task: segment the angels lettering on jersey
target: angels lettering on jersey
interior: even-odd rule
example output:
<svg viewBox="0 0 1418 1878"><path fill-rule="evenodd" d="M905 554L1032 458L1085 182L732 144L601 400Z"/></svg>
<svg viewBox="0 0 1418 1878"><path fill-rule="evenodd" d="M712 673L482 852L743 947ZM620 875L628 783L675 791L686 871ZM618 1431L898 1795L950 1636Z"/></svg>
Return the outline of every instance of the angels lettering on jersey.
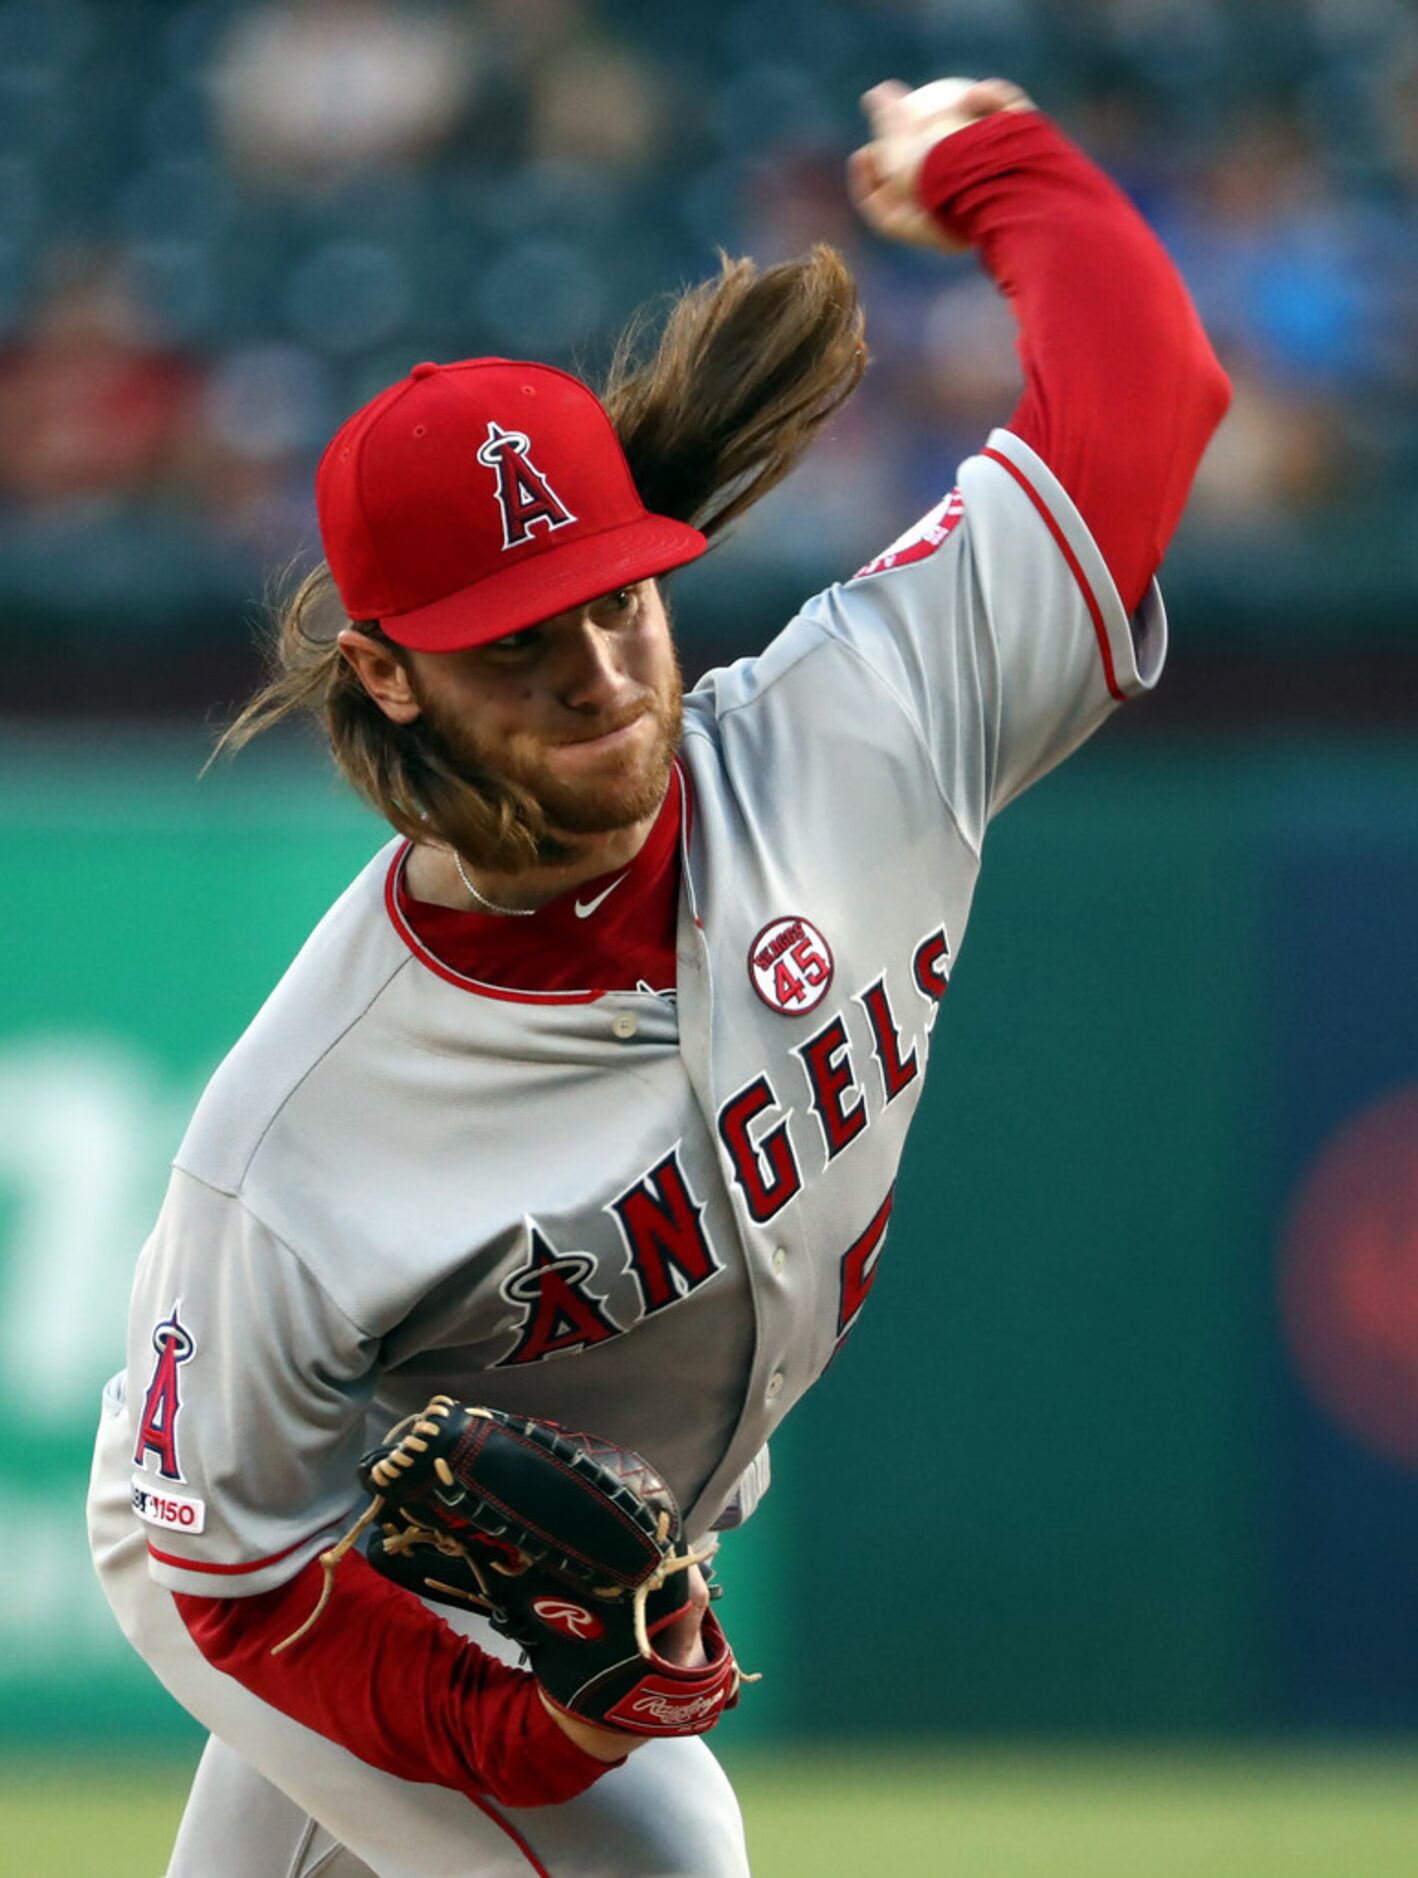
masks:
<svg viewBox="0 0 1418 1878"><path fill-rule="evenodd" d="M883 972L852 995L856 1018L841 1004L786 1053L799 1081L792 1090L779 1086L783 1072L764 1069L722 1102L716 1119L719 1143L737 1205L753 1227L764 1227L790 1207L808 1181L843 1156L923 1073L931 1029L948 982L949 944L942 926L915 946L908 975L913 1007L899 1010ZM554 1227L529 1215L525 1218L521 1258L500 1284L500 1298L513 1309L509 1342L493 1366L518 1367L603 1345L698 1292L725 1268L725 1258L710 1236L705 1198L694 1190L682 1142L677 1141L603 1208L614 1222L622 1258L613 1270L583 1246L556 1244ZM838 1255L838 1342L851 1329L873 1284L891 1213L892 1193L874 1196L870 1216ZM830 957L814 928L797 921L776 923L791 947L801 947L804 926L814 937L804 957ZM612 1303L612 1291L625 1274L633 1282L634 1308ZM760 932L754 958L764 951Z"/></svg>

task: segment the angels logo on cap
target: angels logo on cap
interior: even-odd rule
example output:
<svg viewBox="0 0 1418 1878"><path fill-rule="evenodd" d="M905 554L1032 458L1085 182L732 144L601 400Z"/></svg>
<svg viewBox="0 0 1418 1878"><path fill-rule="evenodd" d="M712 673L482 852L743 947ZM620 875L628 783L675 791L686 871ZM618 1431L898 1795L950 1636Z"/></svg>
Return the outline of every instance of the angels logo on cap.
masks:
<svg viewBox="0 0 1418 1878"><path fill-rule="evenodd" d="M486 439L477 452L477 461L493 470L496 478L496 498L501 509L504 551L529 541L534 525L544 523L551 530L573 523L576 519L552 489L546 477L530 460L531 441L525 433L505 429L494 420L489 420Z"/></svg>
<svg viewBox="0 0 1418 1878"><path fill-rule="evenodd" d="M558 369L527 361L473 359L442 365L423 360L347 420L325 450L316 477L317 510L328 566L350 621L376 621L394 642L421 652L447 652L479 646L683 565L706 550L704 534L677 518L645 509L609 414L587 385Z"/></svg>

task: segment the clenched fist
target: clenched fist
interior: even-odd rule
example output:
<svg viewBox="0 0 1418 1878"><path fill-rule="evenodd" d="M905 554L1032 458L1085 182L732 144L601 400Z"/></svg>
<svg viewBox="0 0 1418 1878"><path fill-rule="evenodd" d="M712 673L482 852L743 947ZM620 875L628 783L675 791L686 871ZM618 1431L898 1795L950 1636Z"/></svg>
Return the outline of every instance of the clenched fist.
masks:
<svg viewBox="0 0 1418 1878"><path fill-rule="evenodd" d="M921 167L929 150L944 137L996 112L1029 110L1036 107L1022 90L1006 80L948 78L912 90L894 80L880 83L864 94L861 101L873 140L852 154L847 165L848 193L864 220L886 239L953 253L962 247L919 202L918 187Z"/></svg>

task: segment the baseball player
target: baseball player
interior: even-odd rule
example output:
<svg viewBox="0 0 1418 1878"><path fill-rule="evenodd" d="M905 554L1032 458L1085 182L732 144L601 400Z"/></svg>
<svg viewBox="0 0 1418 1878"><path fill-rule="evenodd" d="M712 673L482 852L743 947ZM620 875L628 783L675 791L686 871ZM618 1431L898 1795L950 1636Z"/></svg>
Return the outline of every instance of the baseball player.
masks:
<svg viewBox="0 0 1418 1878"><path fill-rule="evenodd" d="M737 1805L702 1737L706 1701L664 1700L652 1739L563 1713L481 1617L444 1615L352 1550L322 1592L321 1558L358 1508L357 1457L435 1393L558 1422L640 1450L672 1487L696 1545L746 1518L768 1482L767 1440L850 1334L884 1256L894 1185L993 815L1159 677L1166 624L1153 576L1228 390L1173 268L1120 193L1012 85L959 80L866 95L872 141L850 160L849 190L885 238L977 252L1018 316L1025 395L928 515L857 575L813 598L763 651L681 694L661 581L786 470L862 369L851 281L830 251L759 275L744 263L680 301L654 360L618 375L604 403L560 371L496 359L420 365L344 424L321 461L317 494L327 560L285 618L282 671L238 724L238 738L302 704L322 714L339 767L398 831L331 909L210 1084L183 1143L134 1287L125 1370L105 1391L90 1513L95 1562L119 1623L162 1681L211 1732L169 1870L172 1878L734 1875L748 1870ZM671 1675L720 1690L731 1659L697 1580L658 1645Z"/></svg>

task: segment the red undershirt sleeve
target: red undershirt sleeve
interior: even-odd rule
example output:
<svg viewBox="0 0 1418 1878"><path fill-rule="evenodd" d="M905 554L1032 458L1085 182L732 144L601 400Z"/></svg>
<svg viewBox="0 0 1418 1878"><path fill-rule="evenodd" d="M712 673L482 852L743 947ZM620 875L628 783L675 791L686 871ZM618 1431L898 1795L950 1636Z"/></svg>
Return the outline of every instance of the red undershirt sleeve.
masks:
<svg viewBox="0 0 1418 1878"><path fill-rule="evenodd" d="M1047 119L1033 111L997 114L940 141L924 160L920 198L953 234L970 242L1016 313L1026 390L1007 427L1036 450L1068 491L1103 555L1129 614L1138 606L1179 521L1202 452L1229 404L1230 389L1179 276L1163 248L1122 192Z"/></svg>
<svg viewBox="0 0 1418 1878"><path fill-rule="evenodd" d="M582 1752L547 1712L530 1673L510 1668L458 1635L408 1591L381 1578L357 1552L348 1555L335 1574L331 1597L319 1619L300 1641L274 1657L270 1647L299 1628L314 1608L324 1579L318 1559L279 1589L250 1597L221 1599L173 1593L176 1608L205 1659L265 1702L383 1771L411 1781L439 1785L516 1808L559 1803L583 1791L612 1766Z"/></svg>

